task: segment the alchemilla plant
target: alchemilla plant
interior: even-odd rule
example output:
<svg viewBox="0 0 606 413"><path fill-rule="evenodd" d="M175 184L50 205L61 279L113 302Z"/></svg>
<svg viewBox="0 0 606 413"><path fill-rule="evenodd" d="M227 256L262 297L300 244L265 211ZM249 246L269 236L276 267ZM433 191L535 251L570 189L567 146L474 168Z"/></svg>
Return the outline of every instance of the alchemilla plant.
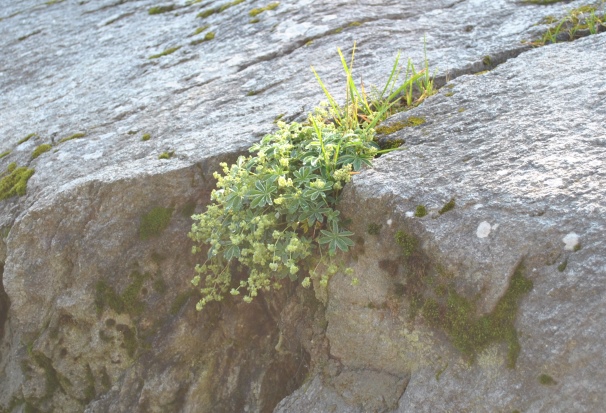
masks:
<svg viewBox="0 0 606 413"><path fill-rule="evenodd" d="M369 102L366 95L357 91L351 75L351 63L349 67L339 51L347 79L347 104L343 107L338 106L318 77L329 102L310 115L305 123L290 123L278 122L278 129L250 148L251 155L239 157L234 165L221 164L222 171L214 174L217 184L211 195L211 203L203 214L193 215L194 223L189 235L196 243L194 254L207 249L205 262L196 266L196 275L191 283L201 287L202 298L197 304L198 311L211 301L220 301L228 294L243 295L243 301L250 302L261 292L280 288L282 279L302 279L302 286L309 287L314 277L322 287L327 285L329 277L338 271L337 254L348 250L354 243L350 237L354 234L345 228L336 206L343 187L363 166L371 166L373 157L382 152L374 141L375 133L374 127L397 102L401 90L409 90L414 81L423 86L426 76L423 72L407 74L405 83L395 90L397 59L388 82L379 96ZM232 278L236 272L248 274L241 280L235 282Z"/></svg>

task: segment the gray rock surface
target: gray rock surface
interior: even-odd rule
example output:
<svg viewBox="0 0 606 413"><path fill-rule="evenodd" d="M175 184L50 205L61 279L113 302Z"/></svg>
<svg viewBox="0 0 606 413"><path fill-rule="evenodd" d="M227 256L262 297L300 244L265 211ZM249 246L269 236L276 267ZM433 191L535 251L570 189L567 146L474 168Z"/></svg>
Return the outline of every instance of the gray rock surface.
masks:
<svg viewBox="0 0 606 413"><path fill-rule="evenodd" d="M389 138L406 140L407 149L378 158L373 169L356 176L343 201L342 210L354 219L353 230L362 235L351 263L361 284L353 288L347 276L332 278L326 315L330 354L346 369L376 370L410 378L405 391L398 396L397 408L362 411L425 412L452 411L596 412L606 405L603 343L606 333L602 322L606 309L604 282L606 181L604 166L606 150L606 86L605 77L606 35L598 35L570 43L550 46L525 53L482 76L462 76L414 110L394 116L393 122L412 116L426 116L426 124L397 132ZM520 302L515 323L521 349L515 369L507 368L508 345L498 341L479 352L472 361L455 348L448 335L431 325L422 314L411 317L409 288L415 269L407 265L393 237L400 229L416 236L431 266L444 269L428 273L436 284L448 280L460 293L477 302L478 315L490 313L503 297L520 262L534 287ZM305 399L310 391L302 388L282 403L280 412L306 411L334 398L326 389L318 401ZM378 236L366 233L369 222L383 226ZM437 212L454 197L456 208L442 214ZM418 205L426 205L428 216L413 216ZM573 66L584 70L565 74ZM324 380L331 389L333 377Z"/></svg>
<svg viewBox="0 0 606 413"><path fill-rule="evenodd" d="M4 43L0 67L0 151L0 172L12 162L35 169L24 196L0 200L2 281L0 291L0 411L30 410L75 412L222 411L272 411L279 401L303 383L302 388L280 403L276 411L430 411L499 409L591 411L602 402L600 286L603 180L599 173L604 149L604 35L527 52L481 77L459 75L489 69L530 49L520 41L533 38L545 27L535 23L585 2L539 6L499 0L364 1L349 5L326 1L283 2L251 23L248 11L267 3L248 0L202 19L195 15L227 2L174 3L171 12L149 15L153 1L37 1L4 3L0 12L0 37ZM376 169L358 176L342 206L351 216L361 203L368 208L353 224L360 237L356 265L362 285L353 289L345 278L333 279L326 314L310 292L290 289L250 306L228 303L201 314L195 313L189 285L194 262L186 236L192 211L202 211L213 184L211 175L221 160L231 160L273 127L274 118L302 119L323 97L308 67L312 63L332 90L338 90L343 77L335 50L339 46L346 54L357 40L356 71L366 84L385 82L397 51L422 65L425 35L429 62L441 82L454 78L451 98L443 90L412 113L427 117L427 125L398 133L411 149L378 159ZM461 293L481 295L481 312L489 312L506 289L509 277L523 255L535 288L522 301L516 324L522 349L516 371L502 368L504 348L493 346L470 367L442 334L419 321L408 322L406 301L384 268L396 267L396 277L405 277L403 269L388 261L399 253L392 240L399 224L420 238L425 252L455 275ZM405 213L423 202L433 214L454 195L458 207L442 216L408 220ZM170 220L147 237L141 228L152 211L169 211ZM576 252L562 249L562 237L574 231L583 248ZM367 226L381 216L384 222L380 237L365 235ZM559 384L545 387L537 382L538 374L550 374ZM43 143L53 147L33 160L32 152ZM181 48L160 58L149 58L176 46ZM562 273L553 269L566 260L568 265ZM216 37L194 45L211 31ZM60 142L78 132L85 136Z"/></svg>

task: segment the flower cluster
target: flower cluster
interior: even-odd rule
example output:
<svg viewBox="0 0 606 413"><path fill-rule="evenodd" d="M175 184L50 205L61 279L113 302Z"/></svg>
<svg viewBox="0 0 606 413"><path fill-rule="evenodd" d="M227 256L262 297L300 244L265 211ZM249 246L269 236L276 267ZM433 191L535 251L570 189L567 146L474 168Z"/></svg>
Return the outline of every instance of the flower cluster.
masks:
<svg viewBox="0 0 606 413"><path fill-rule="evenodd" d="M343 228L339 213L335 208L343 185L351 180L351 174L370 164L378 149L374 141L374 128L349 129L328 122L321 112L315 112L305 124L278 122L278 130L250 148L251 156L241 156L234 165L221 164L222 173L215 172L217 187L211 194L211 203L203 214L196 215L189 235L196 243L194 254L206 250L206 262L197 266L193 284L201 287L202 298L196 306L199 311L209 302L222 300L227 293L238 295L244 292L244 301L249 302L260 292L280 287L280 280L302 278L302 286L310 286L312 277L317 277L321 285L326 285L329 276L337 271L333 258L338 251L347 251L353 244L351 232ZM232 275L244 269L247 276L242 280L234 283Z"/></svg>

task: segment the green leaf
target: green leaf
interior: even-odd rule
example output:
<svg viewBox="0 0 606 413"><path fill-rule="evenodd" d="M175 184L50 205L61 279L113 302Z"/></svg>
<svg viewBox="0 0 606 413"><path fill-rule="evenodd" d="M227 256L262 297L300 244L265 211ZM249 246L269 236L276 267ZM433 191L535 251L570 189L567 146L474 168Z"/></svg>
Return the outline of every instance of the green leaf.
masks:
<svg viewBox="0 0 606 413"><path fill-rule="evenodd" d="M240 256L240 248L237 246L232 244L228 246L224 253L224 257L229 261L233 258L239 258Z"/></svg>
<svg viewBox="0 0 606 413"><path fill-rule="evenodd" d="M342 231L340 230L336 221L333 221L331 231L321 230L321 234L324 236L319 237L318 242L320 245L329 244L329 255L335 255L337 247L338 248L346 253L347 249L355 244L349 237L355 234L349 231Z"/></svg>
<svg viewBox="0 0 606 413"><path fill-rule="evenodd" d="M251 208L255 208L273 204L272 200L271 195L277 191L277 186L271 183L267 182L257 181L255 184L256 190L252 190L249 192L249 196L251 199Z"/></svg>

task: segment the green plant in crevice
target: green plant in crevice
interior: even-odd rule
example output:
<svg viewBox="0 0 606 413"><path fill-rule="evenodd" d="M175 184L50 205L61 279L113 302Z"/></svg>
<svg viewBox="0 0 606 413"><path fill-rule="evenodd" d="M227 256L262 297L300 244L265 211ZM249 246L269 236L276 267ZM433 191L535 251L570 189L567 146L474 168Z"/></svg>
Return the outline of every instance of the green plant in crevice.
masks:
<svg viewBox="0 0 606 413"><path fill-rule="evenodd" d="M600 32L606 30L606 14L605 9L606 1L602 0L600 6L597 2L593 5L584 5L568 11L567 15L558 20L552 16L548 16L542 23L550 24L554 24L546 30L539 40L529 43L535 46L542 46L547 44L573 40L587 34L592 35Z"/></svg>
<svg viewBox="0 0 606 413"><path fill-rule="evenodd" d="M402 86L395 87L398 57L387 83L378 99L369 101L363 89L358 91L352 77L353 53L352 62L348 65L342 53L338 50L346 77L346 105L340 107L312 68L329 101L310 114L305 124L277 122L278 130L251 147L249 156L241 156L233 165L221 164L222 171L214 174L218 187L211 193L211 203L205 212L191 217L195 220L189 235L196 244L193 249L194 253L206 252L206 261L196 266L196 275L191 282L196 286L200 286L201 298L196 307L199 311L211 302L223 300L226 294L243 295L244 301L249 302L261 292L280 288L282 279L302 279L302 285L308 287L315 278L321 287L327 285L329 277L339 270L338 253L348 251L354 244L351 238L353 233L346 229L336 208L342 188L363 166L371 166L374 156L393 150L380 150L375 142L375 125L385 118L403 90L422 77L424 73L418 73L406 79Z"/></svg>

